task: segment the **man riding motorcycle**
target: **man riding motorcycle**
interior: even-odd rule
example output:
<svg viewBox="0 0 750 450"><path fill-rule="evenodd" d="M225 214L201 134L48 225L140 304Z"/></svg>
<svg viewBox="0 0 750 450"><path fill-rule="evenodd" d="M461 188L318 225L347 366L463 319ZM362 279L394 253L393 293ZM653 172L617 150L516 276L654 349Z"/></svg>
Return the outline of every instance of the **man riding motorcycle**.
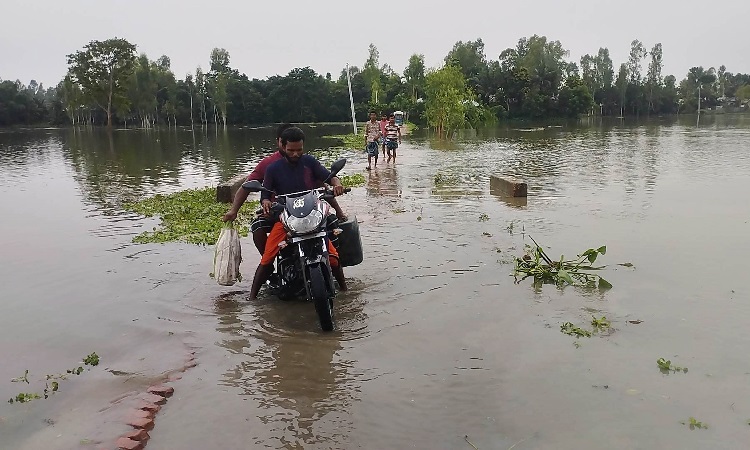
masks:
<svg viewBox="0 0 750 450"><path fill-rule="evenodd" d="M265 177L265 173L268 167L275 162L283 159L285 155L281 140L281 136L284 131L292 127L289 123L281 124L277 129L277 151L261 160L247 177L247 181L256 180L262 183ZM267 240L267 236L277 221L278 217L271 217L264 214L259 214L252 222L250 228L255 246L261 255L263 254ZM249 195L250 191L243 189L238 189L231 207L222 218L224 222L235 220L240 209ZM345 221L346 217L338 202L334 199L329 202L334 209L339 220ZM315 187L320 187L323 185L319 185Z"/></svg>
<svg viewBox="0 0 750 450"><path fill-rule="evenodd" d="M333 186L333 194L337 196L343 194L344 190L339 179L333 175L312 156L304 154L304 133L298 127L290 127L282 132L280 138L283 151L283 158L271 164L267 167L262 187L279 195L283 195L313 189L327 182ZM273 272L273 261L279 251L279 244L285 241L287 236L282 224L276 220L267 239L264 251L253 280L250 295L251 300L256 298L261 286L265 283ZM338 260L338 253L334 245L328 239L328 250L331 268L340 290L345 291L347 287L342 268ZM263 213L270 218L272 201L270 192L264 191L261 194Z"/></svg>

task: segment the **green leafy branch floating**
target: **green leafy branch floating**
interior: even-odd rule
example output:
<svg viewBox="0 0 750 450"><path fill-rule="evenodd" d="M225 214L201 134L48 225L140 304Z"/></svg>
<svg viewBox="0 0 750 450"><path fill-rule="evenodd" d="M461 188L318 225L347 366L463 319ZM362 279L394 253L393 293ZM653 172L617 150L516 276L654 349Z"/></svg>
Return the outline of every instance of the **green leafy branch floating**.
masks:
<svg viewBox="0 0 750 450"><path fill-rule="evenodd" d="M699 421L693 417L690 417L688 421L682 421L680 422L681 424L689 426L690 430L699 429L707 429L709 428L708 424L703 422Z"/></svg>
<svg viewBox="0 0 750 450"><path fill-rule="evenodd" d="M660 358L657 360L657 364L662 373L676 372L680 372L687 373L689 368L683 367L677 366L672 364L671 360L667 360L664 358Z"/></svg>
<svg viewBox="0 0 750 450"><path fill-rule="evenodd" d="M576 338L585 337L591 337L592 333L589 331L576 326L570 322L566 322L561 325L561 332L568 335L578 337Z"/></svg>
<svg viewBox="0 0 750 450"><path fill-rule="evenodd" d="M586 272L589 271L600 270L606 266L597 267L593 266L598 256L606 254L606 245L595 249L591 248L585 251L572 260L565 260L563 254L558 261L553 261L532 237L535 247L528 246L524 256L516 259L514 274L517 284L529 277L533 277L535 287L545 283L553 283L559 286L570 285L585 287L598 287L601 292L612 288L611 284L599 275Z"/></svg>
<svg viewBox="0 0 750 450"><path fill-rule="evenodd" d="M59 390L59 382L54 380L67 380L67 375L80 375L84 370L83 365L76 368L67 370L65 374L47 374L45 377L45 387L42 394L34 392L30 393L26 392L22 392L9 399L9 404L18 403L26 403L36 399L44 398L45 399ZM95 352L86 356L82 361L85 366L97 366L100 361L98 356ZM12 379L11 382L24 382L30 384L28 377L30 371L26 370L23 376Z"/></svg>
<svg viewBox="0 0 750 450"><path fill-rule="evenodd" d="M595 333L607 330L611 327L610 321L607 320L605 316L598 319L593 315L591 323L593 330L589 331L577 326L570 322L566 322L561 325L560 330L563 334L569 335L578 338L585 337L590 338ZM577 341L574 344L577 348L581 346Z"/></svg>

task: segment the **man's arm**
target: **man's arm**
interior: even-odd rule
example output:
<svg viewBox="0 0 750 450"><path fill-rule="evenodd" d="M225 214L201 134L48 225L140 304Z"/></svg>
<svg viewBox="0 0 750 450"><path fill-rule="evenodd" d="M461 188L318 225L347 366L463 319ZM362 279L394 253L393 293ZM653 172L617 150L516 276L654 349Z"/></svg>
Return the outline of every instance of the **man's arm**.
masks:
<svg viewBox="0 0 750 450"><path fill-rule="evenodd" d="M272 165L265 170L265 176L263 182L263 187L269 190L273 191L273 188L275 180L275 171L273 165ZM261 204L264 214L270 215L271 199L272 194L266 191L261 191Z"/></svg>
<svg viewBox="0 0 750 450"><path fill-rule="evenodd" d="M227 212L222 218L222 222L231 221L235 220L239 211L241 207L244 203L249 195L250 191L241 187L237 191L231 208Z"/></svg>
<svg viewBox="0 0 750 450"><path fill-rule="evenodd" d="M398 141L400 145L401 143L401 134L400 127L397 127L398 133Z"/></svg>
<svg viewBox="0 0 750 450"><path fill-rule="evenodd" d="M339 196L343 194L344 192L344 188L340 181L338 177L334 176L330 180L331 185L333 186L333 190L334 196Z"/></svg>

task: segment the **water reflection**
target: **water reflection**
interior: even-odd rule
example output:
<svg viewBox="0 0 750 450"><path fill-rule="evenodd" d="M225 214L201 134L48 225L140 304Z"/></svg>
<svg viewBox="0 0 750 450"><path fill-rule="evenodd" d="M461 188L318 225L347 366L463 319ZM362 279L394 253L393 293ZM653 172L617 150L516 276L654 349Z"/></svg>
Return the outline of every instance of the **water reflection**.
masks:
<svg viewBox="0 0 750 450"><path fill-rule="evenodd" d="M219 323L216 329L227 337L218 344L234 355L242 355L242 361L226 373L220 383L240 389L242 395L252 398L259 407L258 416L271 440L281 448L297 449L319 444L341 446L352 427L348 411L357 389L353 383L358 376L351 370L353 363L340 356L344 336L351 339L350 332L357 334L356 329L323 334L318 331L314 309L309 303L302 301L283 302L263 297L251 304L244 302L245 292L231 292L216 300L215 308ZM344 308L341 295L337 309L337 323L347 328L366 318L361 311L362 303L345 300ZM257 444L269 445L269 439L258 438Z"/></svg>
<svg viewBox="0 0 750 450"><path fill-rule="evenodd" d="M389 196L400 197L402 192L398 177L398 171L396 167L392 165L385 165L372 170L367 173L366 188L367 195L376 197L385 196Z"/></svg>

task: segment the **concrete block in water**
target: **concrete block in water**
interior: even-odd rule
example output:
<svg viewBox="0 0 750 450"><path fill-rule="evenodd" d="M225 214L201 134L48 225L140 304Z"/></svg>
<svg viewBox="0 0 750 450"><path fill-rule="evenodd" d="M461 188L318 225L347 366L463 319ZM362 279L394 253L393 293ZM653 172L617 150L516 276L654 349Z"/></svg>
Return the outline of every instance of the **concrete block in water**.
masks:
<svg viewBox="0 0 750 450"><path fill-rule="evenodd" d="M527 197L527 183L521 180L512 177L504 176L490 175L490 190L493 195L507 196L512 197Z"/></svg>
<svg viewBox="0 0 750 450"><path fill-rule="evenodd" d="M216 201L223 203L232 203L235 195L237 191L246 180L247 175L237 175L229 180L218 185L216 189Z"/></svg>

